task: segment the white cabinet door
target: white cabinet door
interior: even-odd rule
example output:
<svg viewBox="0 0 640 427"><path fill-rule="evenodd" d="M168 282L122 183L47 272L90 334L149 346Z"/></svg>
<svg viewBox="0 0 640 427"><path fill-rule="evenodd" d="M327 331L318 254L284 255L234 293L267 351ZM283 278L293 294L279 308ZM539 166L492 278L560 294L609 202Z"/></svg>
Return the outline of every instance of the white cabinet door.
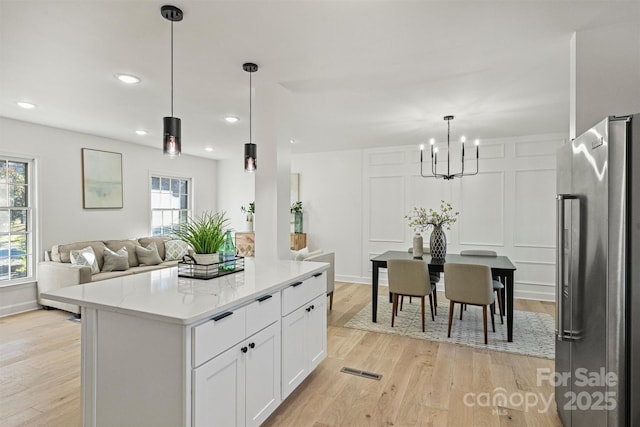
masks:
<svg viewBox="0 0 640 427"><path fill-rule="evenodd" d="M245 355L242 351L244 344L238 344L194 370L194 423L195 427L204 426L245 426Z"/></svg>
<svg viewBox="0 0 640 427"><path fill-rule="evenodd" d="M281 368L280 357L281 347L280 322L277 322L247 339L244 344L249 349L245 356L246 360L246 426L257 426L266 420L281 402L280 394Z"/></svg>
<svg viewBox="0 0 640 427"><path fill-rule="evenodd" d="M307 353L308 371L313 371L326 356L327 339L326 328L327 323L326 316L326 295L321 295L311 302L312 309L307 316L307 331L305 335L306 342L305 345Z"/></svg>
<svg viewBox="0 0 640 427"><path fill-rule="evenodd" d="M302 307L282 319L282 396L283 400L300 384L307 375L307 366L305 354L306 307Z"/></svg>
<svg viewBox="0 0 640 427"><path fill-rule="evenodd" d="M282 331L283 346L282 357L283 378L282 383L284 399L293 391L326 356L326 297L324 293L283 318Z"/></svg>

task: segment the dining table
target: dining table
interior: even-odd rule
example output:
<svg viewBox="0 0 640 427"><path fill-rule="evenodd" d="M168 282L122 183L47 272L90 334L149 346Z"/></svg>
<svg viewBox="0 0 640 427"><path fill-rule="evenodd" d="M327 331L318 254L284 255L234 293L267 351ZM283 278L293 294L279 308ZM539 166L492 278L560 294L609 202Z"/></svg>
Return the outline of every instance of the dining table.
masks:
<svg viewBox="0 0 640 427"><path fill-rule="evenodd" d="M487 256L452 254L447 253L445 259L436 259L427 254L419 258L414 258L412 253L405 251L390 250L371 258L372 266L372 322L377 322L377 313L379 278L379 268L387 268L387 261L391 259L422 259L427 262L430 273L444 273L444 264L448 262L455 263L483 265L490 267L493 277L498 279L504 284L504 288L500 290L505 311L506 309L508 343L513 341L513 308L514 286L514 272L516 268L507 256ZM391 302L391 293L388 298Z"/></svg>

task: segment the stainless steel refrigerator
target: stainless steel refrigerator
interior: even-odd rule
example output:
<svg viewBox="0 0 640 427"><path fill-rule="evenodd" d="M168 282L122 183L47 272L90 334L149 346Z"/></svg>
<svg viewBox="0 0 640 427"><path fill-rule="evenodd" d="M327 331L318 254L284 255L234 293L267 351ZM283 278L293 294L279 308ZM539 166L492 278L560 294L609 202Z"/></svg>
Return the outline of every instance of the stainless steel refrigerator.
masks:
<svg viewBox="0 0 640 427"><path fill-rule="evenodd" d="M640 114L620 117L608 117L577 138L561 147L557 154L557 202L556 323L555 398L559 415L565 427L600 426L640 426Z"/></svg>

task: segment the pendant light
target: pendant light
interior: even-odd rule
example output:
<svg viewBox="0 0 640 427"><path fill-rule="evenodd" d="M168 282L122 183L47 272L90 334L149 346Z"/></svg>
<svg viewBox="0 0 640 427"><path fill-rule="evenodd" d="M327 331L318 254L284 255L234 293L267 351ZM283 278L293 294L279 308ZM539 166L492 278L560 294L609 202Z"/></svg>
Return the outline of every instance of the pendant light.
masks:
<svg viewBox="0 0 640 427"><path fill-rule="evenodd" d="M161 13L163 17L171 22L171 117L163 117L163 152L165 156L172 159L180 156L181 152L181 119L173 116L173 39L173 23L183 20L183 12L177 7L170 5L165 5L161 7Z"/></svg>
<svg viewBox="0 0 640 427"><path fill-rule="evenodd" d="M258 66L254 63L245 63L243 66L243 70L249 73L249 105L250 119L249 123L250 133L249 143L244 144L244 169L248 172L254 172L257 168L257 146L252 141L252 78L251 80L252 73L258 71Z"/></svg>

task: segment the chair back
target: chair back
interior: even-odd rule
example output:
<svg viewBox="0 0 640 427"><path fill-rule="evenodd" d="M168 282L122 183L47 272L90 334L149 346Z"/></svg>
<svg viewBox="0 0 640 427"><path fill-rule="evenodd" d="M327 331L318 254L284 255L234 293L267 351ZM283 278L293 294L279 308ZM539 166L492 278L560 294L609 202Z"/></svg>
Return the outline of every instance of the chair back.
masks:
<svg viewBox="0 0 640 427"><path fill-rule="evenodd" d="M489 266L470 264L445 263L444 268L445 296L452 301L477 305L485 305L493 303L495 298L492 281L491 270Z"/></svg>
<svg viewBox="0 0 640 427"><path fill-rule="evenodd" d="M431 290L431 284L429 278L428 264L422 260L404 259L392 259L387 261L387 268L389 288L389 292L404 295L424 296L429 294Z"/></svg>
<svg viewBox="0 0 640 427"><path fill-rule="evenodd" d="M469 256L482 256L493 257L497 257L497 252L490 250L464 250L460 252L460 255Z"/></svg>

